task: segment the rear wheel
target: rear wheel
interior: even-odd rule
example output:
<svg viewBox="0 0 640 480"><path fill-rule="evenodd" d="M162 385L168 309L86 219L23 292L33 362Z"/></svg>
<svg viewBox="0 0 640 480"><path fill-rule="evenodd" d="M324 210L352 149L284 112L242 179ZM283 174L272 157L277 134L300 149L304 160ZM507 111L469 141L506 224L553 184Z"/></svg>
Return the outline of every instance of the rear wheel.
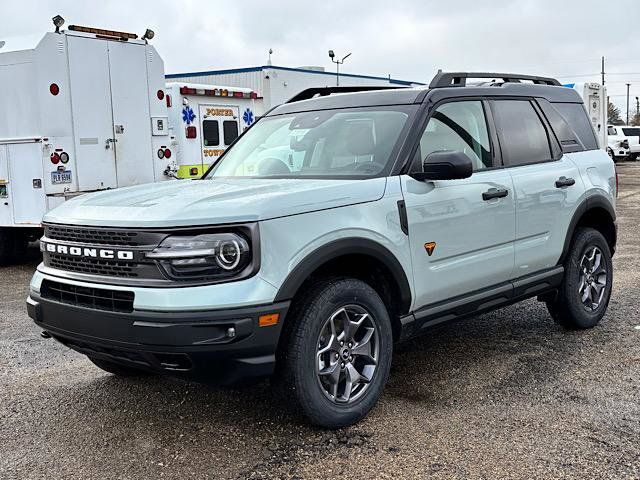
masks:
<svg viewBox="0 0 640 480"><path fill-rule="evenodd" d="M613 269L610 248L602 234L597 230L590 228L581 228L576 231L571 245L570 252L564 264L565 274L562 284L555 299L547 303L548 310L556 322L567 328L583 329L595 327L605 314L612 291Z"/></svg>
<svg viewBox="0 0 640 480"><path fill-rule="evenodd" d="M286 395L314 424L328 428L339 428L353 424L365 417L376 403L387 381L391 362L393 343L390 319L384 303L375 291L366 283L353 279L338 279L321 283L308 291L304 301L294 307L288 321L287 340L281 347L279 362L279 382Z"/></svg>
<svg viewBox="0 0 640 480"><path fill-rule="evenodd" d="M126 366L113 362L107 360L90 357L88 357L91 362L101 369L109 373L113 374L117 376L128 377L137 377L150 376L154 374L145 370L135 368Z"/></svg>

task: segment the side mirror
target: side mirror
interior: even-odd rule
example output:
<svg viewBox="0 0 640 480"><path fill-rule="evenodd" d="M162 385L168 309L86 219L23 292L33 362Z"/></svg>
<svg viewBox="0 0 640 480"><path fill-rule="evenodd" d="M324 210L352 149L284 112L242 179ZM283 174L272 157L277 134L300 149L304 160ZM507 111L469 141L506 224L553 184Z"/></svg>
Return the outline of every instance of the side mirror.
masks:
<svg viewBox="0 0 640 480"><path fill-rule="evenodd" d="M429 154L423 161L423 171L410 174L413 178L420 181L431 180L449 180L469 178L472 175L473 167L471 159L464 153L460 151L437 151Z"/></svg>

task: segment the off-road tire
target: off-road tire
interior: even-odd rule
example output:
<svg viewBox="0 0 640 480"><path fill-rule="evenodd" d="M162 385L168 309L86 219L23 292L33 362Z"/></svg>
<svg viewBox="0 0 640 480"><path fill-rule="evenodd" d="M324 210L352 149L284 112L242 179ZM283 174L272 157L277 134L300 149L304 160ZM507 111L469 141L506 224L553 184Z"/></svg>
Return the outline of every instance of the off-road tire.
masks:
<svg viewBox="0 0 640 480"><path fill-rule="evenodd" d="M595 327L600 321L606 312L611 294L613 278L613 270L611 253L608 243L600 232L591 228L578 228L575 233L571 243L569 253L564 263L564 278L556 296L553 300L547 302L547 307L553 319L559 324L568 329L586 329ZM595 247L601 252L601 261L606 271L606 282L602 298L595 309L591 310L584 305L580 292L582 271L581 262L587 253Z"/></svg>
<svg viewBox="0 0 640 480"><path fill-rule="evenodd" d="M305 292L300 301L293 305L287 320L278 352L278 364L274 383L291 407L301 411L313 424L330 429L335 429L354 424L366 416L377 402L387 381L391 364L393 347L393 338L390 318L384 303L374 289L364 282L350 278L335 278L321 281ZM359 306L368 312L377 329L378 347L376 368L367 387L352 403L338 403L332 400L323 388L316 369L318 362L319 337L328 320L337 310L350 305Z"/></svg>
<svg viewBox="0 0 640 480"><path fill-rule="evenodd" d="M124 377L141 377L154 375L151 372L144 370L126 366L113 362L107 360L90 357L88 357L91 362L99 368L114 375Z"/></svg>

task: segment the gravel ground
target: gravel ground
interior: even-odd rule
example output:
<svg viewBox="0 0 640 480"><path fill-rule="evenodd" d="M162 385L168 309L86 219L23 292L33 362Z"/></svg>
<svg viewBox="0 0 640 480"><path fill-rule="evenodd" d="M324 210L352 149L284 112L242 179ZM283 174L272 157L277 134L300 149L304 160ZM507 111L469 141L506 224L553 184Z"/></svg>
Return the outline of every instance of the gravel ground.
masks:
<svg viewBox="0 0 640 480"><path fill-rule="evenodd" d="M192 478L196 479L277 478L640 478L640 314L637 299L640 262L640 164L620 165L619 236L614 293L607 315L599 327L587 332L565 332L551 321L544 306L533 300L434 331L431 336L412 342L395 353L389 385L374 412L357 426L333 433L311 428L300 418L283 412L271 395L267 383L238 390L220 390L169 379L124 380L101 372L82 356L42 338L24 311L28 281L38 261L36 250L27 264L0 269L0 478Z"/></svg>

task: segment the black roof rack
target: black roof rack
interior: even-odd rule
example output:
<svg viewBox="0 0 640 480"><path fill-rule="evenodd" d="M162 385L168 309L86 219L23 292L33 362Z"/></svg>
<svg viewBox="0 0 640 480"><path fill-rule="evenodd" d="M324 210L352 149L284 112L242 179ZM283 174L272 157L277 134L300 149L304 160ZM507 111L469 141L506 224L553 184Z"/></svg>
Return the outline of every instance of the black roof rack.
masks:
<svg viewBox="0 0 640 480"><path fill-rule="evenodd" d="M560 82L554 78L519 74L468 72L438 72L429 85L429 88L458 87L464 87L468 78L476 78L499 79L506 83L519 83L523 80L531 81L533 84L546 85L561 86Z"/></svg>
<svg viewBox="0 0 640 480"><path fill-rule="evenodd" d="M404 86L336 86L334 87L314 87L303 90L285 102L286 103L290 103L313 98L319 96L326 96L339 93L349 93L365 91L383 90L405 88Z"/></svg>

